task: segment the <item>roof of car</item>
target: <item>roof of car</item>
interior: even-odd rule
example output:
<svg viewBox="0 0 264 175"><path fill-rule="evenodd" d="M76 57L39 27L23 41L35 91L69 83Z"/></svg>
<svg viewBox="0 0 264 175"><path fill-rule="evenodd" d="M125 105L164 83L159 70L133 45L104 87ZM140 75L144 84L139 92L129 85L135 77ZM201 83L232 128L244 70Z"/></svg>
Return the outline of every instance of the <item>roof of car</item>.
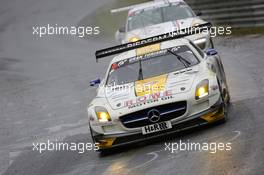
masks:
<svg viewBox="0 0 264 175"><path fill-rule="evenodd" d="M130 13L133 12L147 8L152 7L157 7L161 6L171 3L185 2L182 0L155 0L153 1L152 1L136 5L134 8L130 9L129 13L130 11Z"/></svg>
<svg viewBox="0 0 264 175"><path fill-rule="evenodd" d="M161 50L164 49L170 48L181 45L189 45L189 40L185 38L182 38L178 39L168 41L165 41L157 44L160 44L160 48ZM132 49L134 50L127 51L120 54L116 56L112 59L111 64L116 62L137 56L136 54L136 50L138 49Z"/></svg>

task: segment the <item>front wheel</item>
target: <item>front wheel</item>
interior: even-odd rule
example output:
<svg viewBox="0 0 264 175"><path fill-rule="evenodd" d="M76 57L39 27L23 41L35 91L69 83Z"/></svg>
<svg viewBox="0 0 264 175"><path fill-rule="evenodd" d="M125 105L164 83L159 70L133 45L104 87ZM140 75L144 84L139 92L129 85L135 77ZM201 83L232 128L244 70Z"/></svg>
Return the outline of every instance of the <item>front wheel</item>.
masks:
<svg viewBox="0 0 264 175"><path fill-rule="evenodd" d="M95 143L95 140L93 132L91 128L90 123L89 125L90 133L93 143Z"/></svg>
<svg viewBox="0 0 264 175"><path fill-rule="evenodd" d="M224 118L222 119L224 123L225 122L228 120L228 104L225 102L223 102L223 106L222 109L224 114Z"/></svg>

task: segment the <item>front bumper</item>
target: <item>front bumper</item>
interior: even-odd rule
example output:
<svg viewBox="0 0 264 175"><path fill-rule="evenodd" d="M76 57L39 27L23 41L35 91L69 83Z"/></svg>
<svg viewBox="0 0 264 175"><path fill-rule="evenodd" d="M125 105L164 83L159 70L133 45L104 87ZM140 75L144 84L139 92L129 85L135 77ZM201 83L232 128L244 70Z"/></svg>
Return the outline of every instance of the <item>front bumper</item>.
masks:
<svg viewBox="0 0 264 175"><path fill-rule="evenodd" d="M204 125L215 122L219 120L224 119L224 114L223 105L221 100L219 100L219 101L208 109L192 116L190 116L186 119L175 123L172 123L172 128L167 130L144 135L141 132L125 134L117 134L105 135L101 134L94 136L93 137L95 143L98 143L98 146L100 150L107 149L132 143L144 141L155 138L181 131Z"/></svg>

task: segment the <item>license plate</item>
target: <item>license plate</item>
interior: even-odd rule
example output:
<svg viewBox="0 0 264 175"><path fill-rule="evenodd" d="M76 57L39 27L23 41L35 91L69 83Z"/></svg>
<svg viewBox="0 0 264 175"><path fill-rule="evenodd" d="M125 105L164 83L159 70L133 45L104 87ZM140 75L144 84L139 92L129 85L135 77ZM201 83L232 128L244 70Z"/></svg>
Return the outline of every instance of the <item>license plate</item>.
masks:
<svg viewBox="0 0 264 175"><path fill-rule="evenodd" d="M160 131L165 130L172 128L171 122L170 121L166 121L164 122L157 123L150 125L149 125L142 127L142 131L143 135L152 133Z"/></svg>

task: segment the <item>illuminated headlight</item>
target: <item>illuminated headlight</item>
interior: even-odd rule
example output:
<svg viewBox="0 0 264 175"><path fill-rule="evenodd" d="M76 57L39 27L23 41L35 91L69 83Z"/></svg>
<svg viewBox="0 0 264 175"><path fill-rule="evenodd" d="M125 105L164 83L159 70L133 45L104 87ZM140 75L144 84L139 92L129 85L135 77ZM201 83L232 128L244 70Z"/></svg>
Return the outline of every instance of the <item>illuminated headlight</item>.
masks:
<svg viewBox="0 0 264 175"><path fill-rule="evenodd" d="M201 23L197 22L193 22L192 25L192 27L195 27L201 25Z"/></svg>
<svg viewBox="0 0 264 175"><path fill-rule="evenodd" d="M191 26L194 27L200 25L204 23L202 20L198 19L194 19L192 22Z"/></svg>
<svg viewBox="0 0 264 175"><path fill-rule="evenodd" d="M101 107L95 107L95 111L99 122L107 122L111 121L111 118L109 114L105 108Z"/></svg>
<svg viewBox="0 0 264 175"><path fill-rule="evenodd" d="M195 97L196 100L200 99L209 95L209 90L208 92L209 88L208 89L209 85L209 80L206 79L206 80L201 81L197 86L196 88Z"/></svg>
<svg viewBox="0 0 264 175"><path fill-rule="evenodd" d="M129 42L135 42L140 40L140 38L138 37L133 37L129 39Z"/></svg>

